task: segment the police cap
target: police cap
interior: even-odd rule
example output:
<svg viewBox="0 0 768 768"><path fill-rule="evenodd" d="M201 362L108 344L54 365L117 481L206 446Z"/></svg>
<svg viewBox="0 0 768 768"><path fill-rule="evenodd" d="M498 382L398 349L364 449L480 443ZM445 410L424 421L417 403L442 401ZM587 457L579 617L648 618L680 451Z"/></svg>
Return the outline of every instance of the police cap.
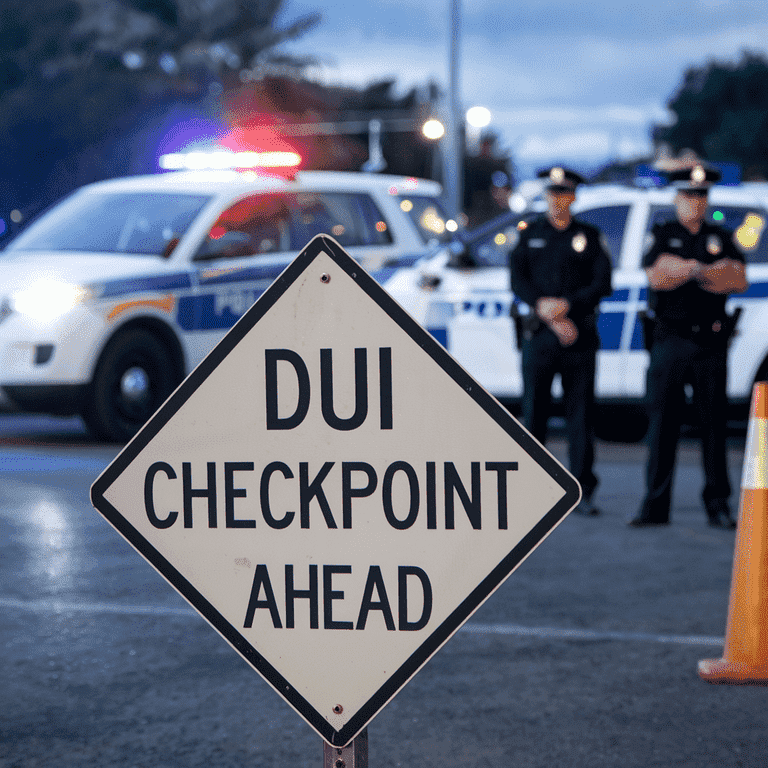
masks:
<svg viewBox="0 0 768 768"><path fill-rule="evenodd" d="M575 192L577 185L585 183L585 179L573 171L559 166L540 171L537 178L546 179L546 189L555 192Z"/></svg>
<svg viewBox="0 0 768 768"><path fill-rule="evenodd" d="M718 170L698 164L691 167L670 171L668 174L669 182L679 191L700 194L706 193L712 185L721 179L722 175Z"/></svg>

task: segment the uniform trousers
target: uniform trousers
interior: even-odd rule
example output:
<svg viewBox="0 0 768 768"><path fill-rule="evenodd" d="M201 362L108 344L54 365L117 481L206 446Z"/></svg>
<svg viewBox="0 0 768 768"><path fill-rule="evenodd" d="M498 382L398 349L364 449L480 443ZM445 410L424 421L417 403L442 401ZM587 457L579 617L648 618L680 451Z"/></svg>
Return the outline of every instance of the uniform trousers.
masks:
<svg viewBox="0 0 768 768"><path fill-rule="evenodd" d="M730 496L731 490L726 461L727 397L726 389L727 351L724 344L708 345L674 334L653 341L646 391L649 425L647 436L648 456L646 475L646 495L640 511L641 517L657 522L669 522L673 476L677 449L685 406L685 384L693 386L693 402L698 424L701 430L702 454L705 482L702 496L706 509L714 511Z"/></svg>
<svg viewBox="0 0 768 768"><path fill-rule="evenodd" d="M550 329L544 326L523 342L522 353L522 368L524 389L522 405L523 419L526 426L540 442L545 443L549 418L552 410L551 388L555 374L560 372L563 389L563 401L569 452L569 464L571 472L581 484L584 497L590 499L599 483L594 473L594 394L597 352L599 341L595 331L583 331L575 344L564 348Z"/></svg>

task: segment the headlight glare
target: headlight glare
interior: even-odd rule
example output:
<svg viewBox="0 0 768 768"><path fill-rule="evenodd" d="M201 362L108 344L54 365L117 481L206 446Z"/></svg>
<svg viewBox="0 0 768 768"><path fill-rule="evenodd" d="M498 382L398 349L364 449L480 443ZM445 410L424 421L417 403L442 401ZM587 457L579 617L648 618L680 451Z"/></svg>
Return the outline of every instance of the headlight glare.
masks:
<svg viewBox="0 0 768 768"><path fill-rule="evenodd" d="M16 311L38 321L48 321L53 320L63 315L87 297L89 291L81 286L51 281L36 282L28 288L14 294L11 299L11 308Z"/></svg>

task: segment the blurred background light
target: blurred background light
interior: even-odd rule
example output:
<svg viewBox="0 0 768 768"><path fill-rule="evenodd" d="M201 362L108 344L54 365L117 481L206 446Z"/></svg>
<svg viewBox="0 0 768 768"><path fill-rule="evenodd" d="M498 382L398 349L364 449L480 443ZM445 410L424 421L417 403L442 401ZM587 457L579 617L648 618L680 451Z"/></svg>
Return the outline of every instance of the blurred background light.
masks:
<svg viewBox="0 0 768 768"><path fill-rule="evenodd" d="M434 140L442 138L445 134L445 128L442 122L436 119L428 119L422 127L422 133L427 139Z"/></svg>
<svg viewBox="0 0 768 768"><path fill-rule="evenodd" d="M491 121L491 112L487 108L480 106L473 106L466 111L466 120L469 125L475 128L483 128L488 126Z"/></svg>

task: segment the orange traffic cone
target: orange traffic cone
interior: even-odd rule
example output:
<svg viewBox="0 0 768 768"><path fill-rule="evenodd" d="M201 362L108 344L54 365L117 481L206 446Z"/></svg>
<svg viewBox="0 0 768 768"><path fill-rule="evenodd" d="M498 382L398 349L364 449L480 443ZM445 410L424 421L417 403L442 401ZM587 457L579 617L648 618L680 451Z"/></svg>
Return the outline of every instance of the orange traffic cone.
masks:
<svg viewBox="0 0 768 768"><path fill-rule="evenodd" d="M768 382L759 382L754 385L744 458L729 607L723 658L702 660L698 664L699 676L710 683L753 684L768 684Z"/></svg>

